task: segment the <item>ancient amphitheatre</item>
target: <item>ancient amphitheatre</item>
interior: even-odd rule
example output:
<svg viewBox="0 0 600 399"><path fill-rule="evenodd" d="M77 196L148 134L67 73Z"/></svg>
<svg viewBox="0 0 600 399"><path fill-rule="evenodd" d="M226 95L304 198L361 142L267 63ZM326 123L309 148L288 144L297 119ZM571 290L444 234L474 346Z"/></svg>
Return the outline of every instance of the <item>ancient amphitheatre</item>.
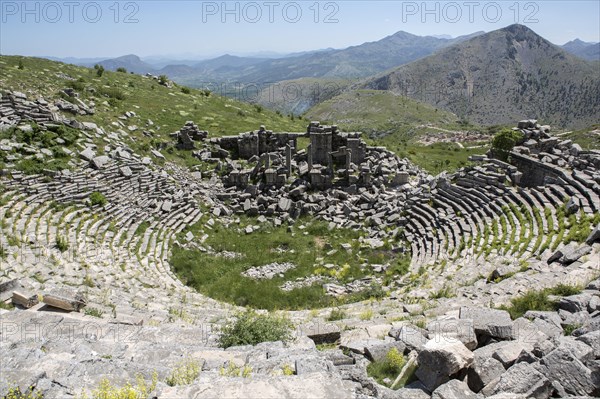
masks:
<svg viewBox="0 0 600 399"><path fill-rule="evenodd" d="M214 138L191 121L170 136L175 146L212 166L214 172L188 169L168 160L156 149L144 154L132 150L122 134L135 112L123 115L121 128L76 121L89 110L32 94L5 90L0 101L1 124L26 132L53 132L63 125L80 132L75 141L78 151L66 154L75 167L65 171L25 174L9 167L3 169L0 242L2 250L0 297L10 309L2 309L2 351L0 393L20 391L50 397L101 397L101 389L116 390L130 382L138 397L251 397L544 398L600 395L600 200L600 153L553 135L550 127L533 120L514 121L519 143L508 154L492 153L472 157L473 165L434 176L384 148L367 145L359 133L311 122L303 132L271 132L266 125L250 132ZM291 240L306 236L313 227L326 239L309 268L284 261L250 265L231 282L268 282L270 288L285 293L317 287L327 306L286 305L284 293L271 309L269 313L287 317L294 330L288 340L220 348L221 329L236 318L252 298L239 299L234 289L229 297L215 299L202 293L204 275L172 266L173 253L207 256L214 262L243 258L245 253L226 250L210 236L253 237L281 229ZM57 155L32 141L25 144L6 138L1 143L9 165L25 155L50 160ZM369 365L387 363L394 354L403 355L394 377L377 381ZM518 313L513 299L535 293L553 306ZM286 259L287 244L269 248Z"/></svg>

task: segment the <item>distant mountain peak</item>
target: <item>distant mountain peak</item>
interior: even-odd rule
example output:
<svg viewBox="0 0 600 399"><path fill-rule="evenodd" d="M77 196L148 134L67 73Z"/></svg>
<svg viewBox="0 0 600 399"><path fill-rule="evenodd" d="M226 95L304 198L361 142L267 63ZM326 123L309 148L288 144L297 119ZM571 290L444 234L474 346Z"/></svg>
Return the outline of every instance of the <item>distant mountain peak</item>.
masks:
<svg viewBox="0 0 600 399"><path fill-rule="evenodd" d="M570 44L575 45L581 45L586 46L598 44L598 42L587 42L582 40L578 38L575 38L575 39L566 43L562 46L566 46Z"/></svg>
<svg viewBox="0 0 600 399"><path fill-rule="evenodd" d="M519 24L513 24L498 30L500 32L506 32L516 36L519 36L524 38L531 37L541 37L531 29L525 25Z"/></svg>
<svg viewBox="0 0 600 399"><path fill-rule="evenodd" d="M139 56L138 56L134 54L127 54L129 55L124 55L119 57L113 58L116 60L125 60L136 61L141 62L142 61Z"/></svg>

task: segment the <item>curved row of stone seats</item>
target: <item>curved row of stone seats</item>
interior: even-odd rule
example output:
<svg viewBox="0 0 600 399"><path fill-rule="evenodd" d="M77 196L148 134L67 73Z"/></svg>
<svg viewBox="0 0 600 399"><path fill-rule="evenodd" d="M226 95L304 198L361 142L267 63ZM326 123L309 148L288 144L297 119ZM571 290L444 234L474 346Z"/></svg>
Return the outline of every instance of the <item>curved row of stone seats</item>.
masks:
<svg viewBox="0 0 600 399"><path fill-rule="evenodd" d="M77 226L81 225L84 232L85 233L80 236L85 239L90 233L90 231L85 229L89 226L92 230L95 223L92 219L87 219L84 221L76 221L78 222L71 227L73 228L77 228ZM117 287L129 290L135 290L135 284L131 285L120 285ZM142 296L146 298L159 297L159 295L155 294L151 294L147 293ZM94 275L94 281L99 277L104 277L107 275L104 273ZM73 283L77 283L81 284L81 276L79 276L79 279L69 280ZM85 260L86 261L93 264L90 267L94 267L93 260L88 257ZM90 298L95 299L93 293L94 289L90 288ZM114 278L110 282L112 287L113 285L116 289ZM155 277L158 280L162 277L154 273ZM100 296L97 296L96 301L100 304ZM134 277L133 275L131 276L126 276L126 278L130 278ZM123 274L127 274L125 270L122 270ZM83 260L79 260L79 264L80 263L85 261ZM70 244L75 247L75 244ZM107 265L102 266L105 268ZM135 309L130 310L133 312ZM108 282L105 279L104 282ZM85 248L81 248L82 250ZM43 271L39 271L40 273ZM106 272L106 270L103 271ZM121 274L121 272L118 273Z"/></svg>
<svg viewBox="0 0 600 399"><path fill-rule="evenodd" d="M139 168L146 180L137 182L117 195L109 194L120 189L113 185L124 185L124 180L116 177L117 167L103 171L88 171L68 176L58 176L57 181L48 181L43 177L23 177L20 181L6 180L10 193L19 193L0 209L11 214L4 224L0 235L2 245L7 244L6 234L23 236L27 232L35 232L35 241L48 249L45 262L36 262L27 271L23 266L36 256L31 247L18 251L8 266L17 266L9 277L22 278L37 276L47 288L58 287L65 283L85 288L92 304L104 311L104 318L111 313L127 315L137 314L141 319L159 321L170 319L201 322L211 317L219 317L230 307L213 303L182 284L171 271L167 263L169 243L175 233L182 230L186 225L196 223L202 214L186 187L175 187L166 176ZM148 192L157 199L162 195L173 200L170 205L150 210L140 207L149 203L131 201L132 197L141 199ZM90 207L79 201L87 198L92 191L104 192L109 202L104 208ZM70 249L63 254L55 248L58 236L66 241ZM144 234L135 234L138 227L147 220L150 226ZM174 301L168 295L184 295L188 299ZM197 315L198 306L215 308ZM193 193L197 194L202 191L196 186ZM173 303L181 304L172 312ZM116 310L110 308L110 304L117 304ZM33 281L39 289L43 284ZM175 207L176 199L182 203ZM162 190L157 194L151 191Z"/></svg>
<svg viewBox="0 0 600 399"><path fill-rule="evenodd" d="M406 203L405 210L408 219L405 234L411 245L414 257L410 267L414 269L453 256L459 257L468 254L488 256L495 248L501 254L512 254L524 258L530 256L540 256L539 251L561 246L560 237L557 233L559 226L559 218L564 218L564 214L559 212L559 208L564 207L565 199L575 196L581 200L582 210L587 212L594 208L585 205L590 196L583 197L578 187L551 184L544 187L532 188L510 187L505 185L506 175L497 171L496 165L492 164L487 166L459 172L451 177L455 184L450 184L447 179L438 180L430 196L423 195Z"/></svg>

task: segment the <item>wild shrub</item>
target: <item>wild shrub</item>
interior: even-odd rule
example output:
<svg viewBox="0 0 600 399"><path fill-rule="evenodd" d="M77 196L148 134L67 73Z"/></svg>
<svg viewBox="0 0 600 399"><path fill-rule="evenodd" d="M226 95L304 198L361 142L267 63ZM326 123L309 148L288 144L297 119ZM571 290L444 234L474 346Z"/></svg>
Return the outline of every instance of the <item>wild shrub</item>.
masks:
<svg viewBox="0 0 600 399"><path fill-rule="evenodd" d="M248 310L249 311L237 314L234 320L223 327L219 340L219 345L224 348L243 345L255 345L262 342L279 341L288 341L292 336L292 323L286 318L268 314L257 314L256 312Z"/></svg>

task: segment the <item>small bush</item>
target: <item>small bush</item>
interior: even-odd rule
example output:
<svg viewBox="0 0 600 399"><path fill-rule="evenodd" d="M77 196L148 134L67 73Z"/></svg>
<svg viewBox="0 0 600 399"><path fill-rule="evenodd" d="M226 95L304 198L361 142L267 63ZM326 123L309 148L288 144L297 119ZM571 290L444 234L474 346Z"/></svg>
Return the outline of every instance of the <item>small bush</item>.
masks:
<svg viewBox="0 0 600 399"><path fill-rule="evenodd" d="M106 198L102 193L98 192L92 192L89 197L90 202L91 206L95 206L98 205L102 207L107 204L107 200Z"/></svg>
<svg viewBox="0 0 600 399"><path fill-rule="evenodd" d="M560 284L556 286L548 289L549 294L553 295L562 296L568 296L580 294L583 290L581 286L574 286L566 284Z"/></svg>
<svg viewBox="0 0 600 399"><path fill-rule="evenodd" d="M68 85L73 89L79 91L83 91L85 87L85 85L84 81L82 81L76 80L78 81L70 81Z"/></svg>
<svg viewBox="0 0 600 399"><path fill-rule="evenodd" d="M87 274L84 278L83 283L85 286L92 288L96 286L95 285L92 278L88 275Z"/></svg>
<svg viewBox="0 0 600 399"><path fill-rule="evenodd" d="M151 384L147 384L147 383L142 375L136 375L136 384L135 386L128 382L122 387L115 386L107 379L101 380L98 387L92 391L92 399L138 399L147 398L151 392L155 390L158 379L156 371L152 376Z"/></svg>
<svg viewBox="0 0 600 399"><path fill-rule="evenodd" d="M582 328L582 324L570 324L568 325L567 325L563 328L565 337L566 336L571 336L575 330L579 329L581 326Z"/></svg>
<svg viewBox="0 0 600 399"><path fill-rule="evenodd" d="M97 63L94 67L95 71L96 69L96 75L101 78L105 70L103 66L98 64Z"/></svg>
<svg viewBox="0 0 600 399"><path fill-rule="evenodd" d="M199 361L192 359L187 359L180 362L171 373L166 380L167 385L171 386L184 385L188 385L192 383L199 375L201 370L201 365Z"/></svg>
<svg viewBox="0 0 600 399"><path fill-rule="evenodd" d="M28 175L41 174L44 168L44 164L40 161L36 159L21 159L16 165L16 169Z"/></svg>
<svg viewBox="0 0 600 399"><path fill-rule="evenodd" d="M167 85L169 80L168 79L167 75L160 75L158 78L158 82L162 85Z"/></svg>
<svg viewBox="0 0 600 399"><path fill-rule="evenodd" d="M184 94L190 94L191 92L191 90L187 87L183 86L185 87L181 87L181 92Z"/></svg>
<svg viewBox="0 0 600 399"><path fill-rule="evenodd" d="M24 65L22 60L19 60L18 67L19 70L23 70L24 69Z"/></svg>
<svg viewBox="0 0 600 399"><path fill-rule="evenodd" d="M291 376L295 374L295 370L288 364L286 364L282 366L282 372L284 376Z"/></svg>
<svg viewBox="0 0 600 399"><path fill-rule="evenodd" d="M344 310L340 309L332 309L329 316L327 319L327 321L335 321L345 319L347 316L346 312Z"/></svg>
<svg viewBox="0 0 600 399"><path fill-rule="evenodd" d="M398 375L400 373L406 362L404 356L395 347L389 350L385 358L386 359L370 363L367 367L367 373L381 384L384 385L383 380L387 378L391 379L393 381Z"/></svg>
<svg viewBox="0 0 600 399"><path fill-rule="evenodd" d="M373 311L372 309L368 309L364 311L359 315L360 320L367 321L367 320L371 320L373 317Z"/></svg>
<svg viewBox="0 0 600 399"><path fill-rule="evenodd" d="M98 318L101 318L103 314L103 312L95 308L90 307L86 307L84 310L84 314L87 315Z"/></svg>
<svg viewBox="0 0 600 399"><path fill-rule="evenodd" d="M563 284L556 285L558 286L537 291L530 291L524 294L523 296L512 299L510 306L501 306L500 308L508 311L513 319L516 319L523 316L528 310L545 311L553 311L557 310L557 302L550 299L549 295L566 296L575 295L581 293L582 288L578 286L574 286Z"/></svg>
<svg viewBox="0 0 600 399"><path fill-rule="evenodd" d="M121 100L125 100L126 96L125 95L122 91L117 88L100 88L99 93L101 95L109 98L110 99Z"/></svg>
<svg viewBox="0 0 600 399"><path fill-rule="evenodd" d="M242 368L236 366L233 362L229 362L228 367L221 367L219 373L221 376L234 377L240 377L246 378L250 377L252 370L251 366L246 365Z"/></svg>
<svg viewBox="0 0 600 399"><path fill-rule="evenodd" d="M36 392L33 387L29 388L26 392L21 392L20 387L10 387L7 394L2 399L43 399L44 397L41 392Z"/></svg>
<svg viewBox="0 0 600 399"><path fill-rule="evenodd" d="M222 330L219 339L219 345L224 348L242 345L255 345L262 342L277 341L286 341L291 339L291 332L293 325L287 318L270 315L261 315L251 311L247 311L237 315L234 321L226 325Z"/></svg>
<svg viewBox="0 0 600 399"><path fill-rule="evenodd" d="M127 69L123 67L120 67L116 69L116 72L123 73L127 73Z"/></svg>
<svg viewBox="0 0 600 399"><path fill-rule="evenodd" d="M441 289L437 291L432 293L430 297L433 299L447 298L451 298L456 296L454 290L450 287L446 285L444 285Z"/></svg>

